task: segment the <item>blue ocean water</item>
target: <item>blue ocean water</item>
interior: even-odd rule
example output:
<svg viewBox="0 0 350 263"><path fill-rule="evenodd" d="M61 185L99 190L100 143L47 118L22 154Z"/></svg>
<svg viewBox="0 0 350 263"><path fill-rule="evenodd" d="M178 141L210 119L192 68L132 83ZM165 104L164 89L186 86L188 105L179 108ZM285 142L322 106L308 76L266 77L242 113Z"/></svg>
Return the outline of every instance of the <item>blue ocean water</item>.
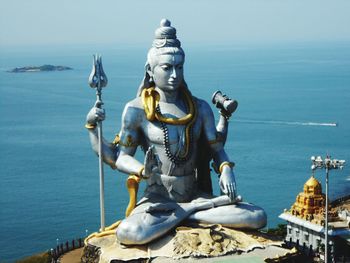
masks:
<svg viewBox="0 0 350 263"><path fill-rule="evenodd" d="M9 48L0 50L0 111L1 115L0 134L0 180L0 221L2 237L0 241L0 262L6 262L55 247L57 238L61 242L84 236L87 229L89 233L99 229L99 207L98 162L90 147L87 132L84 127L86 114L95 101L95 91L88 86L87 79L91 69L92 54L97 51L102 53L105 72L109 78L109 85L102 91L107 115L104 125L104 135L111 140L119 130L121 113L126 102L134 97L143 74L147 48L134 46L79 47ZM289 208L311 174L310 167L310 155L329 155L350 161L350 43L300 43L291 45L198 47L184 46L186 53L185 78L193 94L209 101L213 92L219 89L239 101L239 108L230 121L229 134L226 150L236 164L236 175L238 190L244 199L264 207L268 213L269 227L275 226L282 221L277 218L284 208ZM107 225L123 217L128 198L125 183L126 176L106 167L105 171L106 193L106 221ZM343 171L332 171L330 179L330 194L332 199L345 194L350 194L350 168L346 167ZM44 64L65 65L75 68L71 71L13 74L5 71L14 67ZM324 183L324 172L318 171L315 176ZM214 189L218 194L217 177L213 174ZM317 125L337 122L338 126ZM142 154L137 157L142 161Z"/></svg>

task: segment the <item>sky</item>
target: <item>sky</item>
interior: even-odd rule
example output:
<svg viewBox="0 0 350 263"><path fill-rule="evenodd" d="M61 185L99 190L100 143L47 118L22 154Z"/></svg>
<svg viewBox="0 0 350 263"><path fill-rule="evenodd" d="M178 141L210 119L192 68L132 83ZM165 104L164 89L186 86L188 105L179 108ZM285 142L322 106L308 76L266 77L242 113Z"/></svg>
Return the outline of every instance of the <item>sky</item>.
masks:
<svg viewBox="0 0 350 263"><path fill-rule="evenodd" d="M350 41L350 0L344 0L216 0L125 0L0 0L1 11L0 22L0 46L42 45L63 44L106 44L125 43L129 44L148 43L152 40L154 31L162 18L168 18L177 29L180 40L189 43L217 43L217 44L250 42L255 43L279 42L316 41Z"/></svg>

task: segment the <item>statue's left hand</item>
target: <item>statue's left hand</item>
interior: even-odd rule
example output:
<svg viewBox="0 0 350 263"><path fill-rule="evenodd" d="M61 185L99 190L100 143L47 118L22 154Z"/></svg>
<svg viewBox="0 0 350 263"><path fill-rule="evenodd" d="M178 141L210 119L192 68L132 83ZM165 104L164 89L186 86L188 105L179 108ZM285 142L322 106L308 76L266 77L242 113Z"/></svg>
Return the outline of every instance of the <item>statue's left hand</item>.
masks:
<svg viewBox="0 0 350 263"><path fill-rule="evenodd" d="M231 168L227 167L225 167L222 172L221 176L220 177L220 187L223 193L227 195L232 200L230 201L234 201L236 197L236 185L234 173L232 172Z"/></svg>

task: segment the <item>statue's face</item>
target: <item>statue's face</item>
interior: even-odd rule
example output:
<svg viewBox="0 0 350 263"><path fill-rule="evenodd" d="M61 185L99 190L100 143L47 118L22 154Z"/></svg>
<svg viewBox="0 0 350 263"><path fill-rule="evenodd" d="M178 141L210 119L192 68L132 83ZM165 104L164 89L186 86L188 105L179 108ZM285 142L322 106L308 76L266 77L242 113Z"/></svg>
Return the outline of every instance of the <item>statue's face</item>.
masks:
<svg viewBox="0 0 350 263"><path fill-rule="evenodd" d="M174 91L178 89L183 80L183 69L184 59L183 55L179 54L165 54L161 55L158 55L157 59L157 63L152 72L153 74L153 79L157 88L166 91Z"/></svg>

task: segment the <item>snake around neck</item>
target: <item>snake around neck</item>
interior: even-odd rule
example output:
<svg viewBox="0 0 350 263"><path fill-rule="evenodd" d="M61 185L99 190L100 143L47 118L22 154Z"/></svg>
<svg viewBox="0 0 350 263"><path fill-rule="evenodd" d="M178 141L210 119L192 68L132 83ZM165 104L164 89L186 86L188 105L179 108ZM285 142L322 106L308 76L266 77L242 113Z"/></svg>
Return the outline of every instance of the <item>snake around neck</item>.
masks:
<svg viewBox="0 0 350 263"><path fill-rule="evenodd" d="M141 96L143 105L147 120L152 121L159 121L163 132L163 140L166 154L169 160L178 165L183 163L187 161L190 157L192 141L192 127L196 119L197 115L197 111L195 103L192 96L186 89L182 89L181 94L182 97L185 101L185 105L189 112L184 117L178 118L172 118L163 116L161 112L159 104L160 98L160 94L156 91L154 87L143 90ZM171 153L169 139L169 131L167 125L185 125L185 151L182 155L179 150L176 154Z"/></svg>

